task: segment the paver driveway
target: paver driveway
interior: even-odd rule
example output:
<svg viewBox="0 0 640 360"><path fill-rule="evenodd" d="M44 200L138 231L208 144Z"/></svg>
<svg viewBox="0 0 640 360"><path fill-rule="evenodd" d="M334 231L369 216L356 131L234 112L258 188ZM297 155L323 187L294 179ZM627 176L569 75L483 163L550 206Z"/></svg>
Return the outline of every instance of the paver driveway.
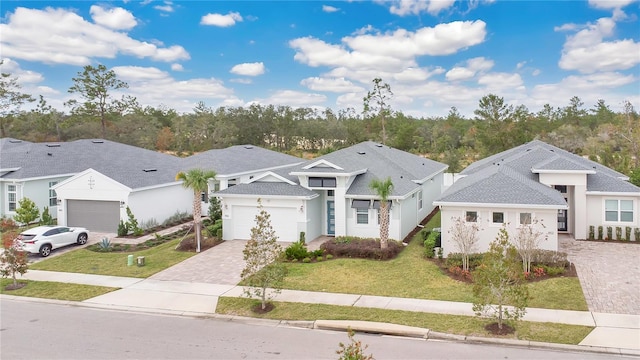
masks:
<svg viewBox="0 0 640 360"><path fill-rule="evenodd" d="M245 265L242 252L245 246L247 241L241 240L230 240L218 245L154 275L149 279L220 284L235 285L241 280L240 275Z"/></svg>
<svg viewBox="0 0 640 360"><path fill-rule="evenodd" d="M631 314L640 315L640 244L630 243L612 243L589 241L577 241L568 236L559 236L559 250L568 253L568 259L575 264L585 297L590 311L608 313Z"/></svg>

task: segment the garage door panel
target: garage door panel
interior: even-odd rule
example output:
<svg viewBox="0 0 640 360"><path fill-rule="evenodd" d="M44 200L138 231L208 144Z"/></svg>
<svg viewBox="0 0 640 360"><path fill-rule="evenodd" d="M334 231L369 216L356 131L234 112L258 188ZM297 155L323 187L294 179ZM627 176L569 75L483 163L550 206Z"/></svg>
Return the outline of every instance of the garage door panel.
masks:
<svg viewBox="0 0 640 360"><path fill-rule="evenodd" d="M266 207L263 209L270 214L270 218L271 224L278 237L278 241L296 241L298 238L296 216L296 208L290 208ZM250 239L251 228L255 227L255 217L258 213L257 207L235 206L233 212L234 239Z"/></svg>
<svg viewBox="0 0 640 360"><path fill-rule="evenodd" d="M67 200L67 226L71 226L84 227L92 231L109 232L117 232L118 225L120 220L120 213L119 202L115 201L100 201L78 200Z"/></svg>

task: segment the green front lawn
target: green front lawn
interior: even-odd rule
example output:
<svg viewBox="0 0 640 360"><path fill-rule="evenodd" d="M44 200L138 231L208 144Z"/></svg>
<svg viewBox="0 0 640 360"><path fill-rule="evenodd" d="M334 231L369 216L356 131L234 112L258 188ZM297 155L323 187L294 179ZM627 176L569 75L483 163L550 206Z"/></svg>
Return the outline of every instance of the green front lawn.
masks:
<svg viewBox="0 0 640 360"><path fill-rule="evenodd" d="M40 281L32 281L20 280L19 283L27 283L23 288L9 291L5 290L5 287L13 282L11 279L0 279L0 294L19 296L74 301L83 301L101 295L117 290L117 288L76 284L54 282Z"/></svg>
<svg viewBox="0 0 640 360"><path fill-rule="evenodd" d="M289 272L282 286L287 289L371 295L466 302L473 302L472 285L454 280L442 272L435 263L423 259L423 245L415 238L395 259L387 261L378 261L359 259L341 259L312 263L287 263ZM578 278L554 278L529 284L531 299L528 306L533 307L568 310L588 310ZM440 227L440 212L424 227L429 228Z"/></svg>
<svg viewBox="0 0 640 360"><path fill-rule="evenodd" d="M135 252L96 252L85 249L79 249L30 265L29 268L35 270L42 270L55 271L117 276L145 278L176 264L194 255L194 252L183 252L174 250L180 239L176 239L155 247ZM135 258L139 256L145 256L145 266L139 267L135 265ZM134 266L127 266L127 258L130 253L134 256Z"/></svg>
<svg viewBox="0 0 640 360"><path fill-rule="evenodd" d="M465 316L367 308L316 304L291 303L287 302L274 302L275 308L270 312L258 315L251 311L252 306L256 300L241 298L220 297L218 302L215 313L231 315L286 320L305 320L314 321L319 319L328 320L356 320L382 322L425 328L435 331L453 334L489 337L495 337L483 328L491 321L482 318ZM592 327L551 323L543 323L520 321L515 325L516 333L506 337L525 340L569 344L577 344L585 338L593 329Z"/></svg>

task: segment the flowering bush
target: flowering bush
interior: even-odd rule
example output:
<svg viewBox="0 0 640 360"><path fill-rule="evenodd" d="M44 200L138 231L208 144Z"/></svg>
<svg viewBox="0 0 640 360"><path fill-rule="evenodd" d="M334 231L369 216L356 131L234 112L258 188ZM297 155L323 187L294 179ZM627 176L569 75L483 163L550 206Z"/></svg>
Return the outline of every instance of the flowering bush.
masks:
<svg viewBox="0 0 640 360"><path fill-rule="evenodd" d="M471 280L472 279L471 272L467 270L463 270L462 267L458 266L452 266L447 270L451 273L456 276L462 277L462 278Z"/></svg>

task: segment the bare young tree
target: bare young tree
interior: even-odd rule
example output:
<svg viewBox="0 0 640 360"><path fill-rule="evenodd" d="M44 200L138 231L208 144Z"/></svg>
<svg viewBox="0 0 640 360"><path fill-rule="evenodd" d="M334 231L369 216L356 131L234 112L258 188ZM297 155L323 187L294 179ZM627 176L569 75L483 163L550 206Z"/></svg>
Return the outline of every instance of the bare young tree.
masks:
<svg viewBox="0 0 640 360"><path fill-rule="evenodd" d="M478 225L479 219L476 218L476 222L468 222L464 219L460 217L455 217L451 219L455 222L448 231L458 251L462 254L463 270L469 271L469 255L475 250L475 246L479 239L478 234L480 230L480 226Z"/></svg>
<svg viewBox="0 0 640 360"><path fill-rule="evenodd" d="M473 290L474 297L473 310L477 316L485 316L496 319L498 327L502 331L504 320L509 319L516 321L520 319L525 315L529 297L528 289L524 281L524 276L520 270L515 249L509 240L509 236L503 224L496 239L491 242L489 251L484 255L482 264L473 272L474 285Z"/></svg>
<svg viewBox="0 0 640 360"><path fill-rule="evenodd" d="M518 227L515 235L512 239L512 242L522 260L523 270L526 273L530 273L531 269L531 264L535 253L539 248L540 243L548 239L548 236L543 232L545 227L542 221L534 218L532 219L530 224L523 224Z"/></svg>
<svg viewBox="0 0 640 360"><path fill-rule="evenodd" d="M250 287L244 288L244 294L250 298L255 295L261 299L261 308L264 312L267 306L267 301L273 296L281 291L282 283L287 273L287 269L281 260L283 255L282 247L277 242L278 238L270 222L270 214L263 207L260 199L258 199L258 208L259 212L255 218L255 225L251 230L251 238L247 243L243 252L246 265L241 274L241 279Z"/></svg>

